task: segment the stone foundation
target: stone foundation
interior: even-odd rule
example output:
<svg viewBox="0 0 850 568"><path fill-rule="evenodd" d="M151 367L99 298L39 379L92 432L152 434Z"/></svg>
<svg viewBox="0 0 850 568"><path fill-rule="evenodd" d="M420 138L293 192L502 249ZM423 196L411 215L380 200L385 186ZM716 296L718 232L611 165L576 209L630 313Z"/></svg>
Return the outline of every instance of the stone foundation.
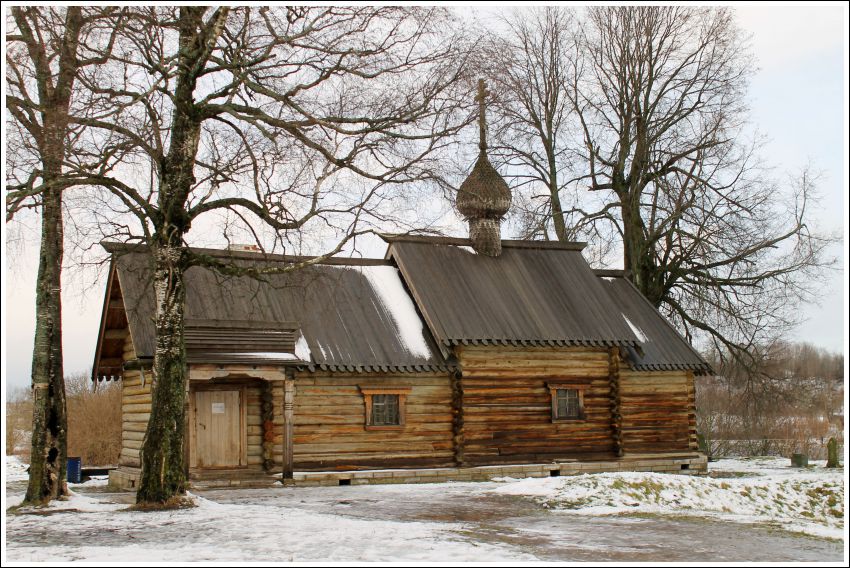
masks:
<svg viewBox="0 0 850 568"><path fill-rule="evenodd" d="M501 477L549 477L608 472L627 471L672 473L688 475L703 475L707 473L707 459L705 455L696 453L652 454L628 455L621 458L601 461L576 461L560 460L546 464L499 465L461 468L405 469L349 471L341 472L295 472L293 478L284 482L285 486L326 486L375 484L434 483L453 481L486 481ZM204 472L203 479L190 479L190 486L194 488L227 488L274 487L279 482L280 476L263 476L240 474L232 472ZM135 491L141 470L135 468L121 467L110 472L109 484L117 489Z"/></svg>
<svg viewBox="0 0 850 568"><path fill-rule="evenodd" d="M121 466L109 472L109 486L114 489L125 491L136 491L138 487L138 483L140 478L140 469L125 466Z"/></svg>
<svg viewBox="0 0 850 568"><path fill-rule="evenodd" d="M452 481L486 481L501 477L523 478L528 477L548 477L620 471L635 471L673 473L689 475L703 475L707 473L707 458L704 454L687 453L683 454L659 454L627 455L621 458L602 461L571 461L561 460L546 464L501 465L460 468L373 470L340 472L294 472L293 479L283 482L288 486L324 486L399 483L434 483Z"/></svg>

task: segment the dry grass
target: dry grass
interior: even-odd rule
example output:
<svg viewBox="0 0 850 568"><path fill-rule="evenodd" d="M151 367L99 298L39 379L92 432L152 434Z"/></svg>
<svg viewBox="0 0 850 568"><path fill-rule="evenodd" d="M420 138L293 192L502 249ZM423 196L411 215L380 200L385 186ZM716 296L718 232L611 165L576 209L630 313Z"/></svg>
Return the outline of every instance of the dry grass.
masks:
<svg viewBox="0 0 850 568"><path fill-rule="evenodd" d="M91 383L89 376L84 373L66 377L66 391L68 415L68 456L81 457L84 465L109 465L117 463L121 448L121 385L117 382ZM12 394L6 403L6 454L20 456L22 460L29 461L32 414L32 404L29 389L22 389Z"/></svg>
<svg viewBox="0 0 850 568"><path fill-rule="evenodd" d="M5 450L7 455L19 455L24 461L28 461L31 447L32 402L29 389L19 388L8 393L6 404L6 431Z"/></svg>
<svg viewBox="0 0 850 568"><path fill-rule="evenodd" d="M119 382L104 382L93 384L88 375L77 375L66 378L66 386L68 413L68 455L82 458L83 465L109 465L117 463L121 449L121 386Z"/></svg>
<svg viewBox="0 0 850 568"><path fill-rule="evenodd" d="M128 508L130 511L153 512L168 510L176 510L192 508L198 506L191 497L184 495L175 495L164 502L152 503L137 503Z"/></svg>

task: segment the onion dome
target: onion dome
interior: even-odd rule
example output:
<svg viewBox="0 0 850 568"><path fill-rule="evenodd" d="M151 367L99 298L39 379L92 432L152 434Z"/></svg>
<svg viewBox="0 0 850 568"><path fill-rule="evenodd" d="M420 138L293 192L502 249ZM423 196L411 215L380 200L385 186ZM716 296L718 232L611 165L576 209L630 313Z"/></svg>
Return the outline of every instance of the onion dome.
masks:
<svg viewBox="0 0 850 568"><path fill-rule="evenodd" d="M485 106L486 90L484 80L480 79L478 84L479 120L480 141L479 145L480 151L479 156L468 178L461 184L456 201L456 207L460 213L470 224L469 236L476 252L490 256L499 256L501 252L501 239L500 228L501 220L509 210L512 198L510 188L502 177L489 161L487 155Z"/></svg>

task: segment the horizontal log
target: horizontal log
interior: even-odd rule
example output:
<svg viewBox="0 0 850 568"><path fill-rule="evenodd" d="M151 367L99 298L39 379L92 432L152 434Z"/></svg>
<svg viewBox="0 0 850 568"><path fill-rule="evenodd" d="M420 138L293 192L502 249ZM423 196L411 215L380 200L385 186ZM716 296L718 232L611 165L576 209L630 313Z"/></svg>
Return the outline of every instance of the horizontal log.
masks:
<svg viewBox="0 0 850 568"><path fill-rule="evenodd" d="M122 405L135 404L146 404L150 405L152 402L152 397L150 393L141 393L143 394L127 395L122 396Z"/></svg>
<svg viewBox="0 0 850 568"><path fill-rule="evenodd" d="M123 411L122 422L141 422L145 424L149 421L150 417L150 412L129 412Z"/></svg>
<svg viewBox="0 0 850 568"><path fill-rule="evenodd" d="M130 421L126 419L122 421L122 432L140 432L144 433L147 428L147 421Z"/></svg>
<svg viewBox="0 0 850 568"><path fill-rule="evenodd" d="M352 452L344 454L308 453L300 453L296 451L294 455L295 466L311 463L324 463L325 467L342 465L361 466L386 467L396 467L404 463L418 463L422 464L433 463L447 459L451 459L454 454L450 451L436 451L427 453L403 451L395 452L390 455L382 455L371 452Z"/></svg>
<svg viewBox="0 0 850 568"><path fill-rule="evenodd" d="M145 386L124 386L122 393L122 398L130 396L146 395L150 396L151 392L150 383Z"/></svg>
<svg viewBox="0 0 850 568"><path fill-rule="evenodd" d="M449 467L453 465L451 452L440 452L432 456L408 455L397 455L390 459L379 459L369 454L361 455L351 454L342 459L335 459L329 456L317 455L296 456L294 463L296 471L312 471L374 469L379 469L421 467L435 468L440 467Z"/></svg>
<svg viewBox="0 0 850 568"><path fill-rule="evenodd" d="M447 440L443 442L435 441L410 442L406 440L401 440L396 442L384 441L373 443L364 442L344 443L338 443L330 442L324 443L294 444L294 451L298 453L348 453L367 452L381 453L391 457L397 451L427 453L437 450L444 450L451 449L451 441Z"/></svg>
<svg viewBox="0 0 850 568"><path fill-rule="evenodd" d="M416 435L424 433L442 433L451 431L452 425L450 421L434 423L425 422L414 424L407 423L402 431L394 431L366 430L364 422L362 421L356 424L348 425L306 426L299 424L295 424L294 433L296 437L315 436L325 437L330 436L340 436L352 434L357 434L371 440L381 439L384 435L391 439L398 439L400 434L409 435Z"/></svg>
<svg viewBox="0 0 850 568"><path fill-rule="evenodd" d="M119 458L119 465L122 466L136 468L140 468L140 459L137 457L133 458L129 457L121 456Z"/></svg>
<svg viewBox="0 0 850 568"><path fill-rule="evenodd" d="M355 434L325 435L315 434L301 435L295 434L293 440L295 446L310 446L316 444L345 447L350 446L370 447L377 451L383 451L387 443L400 444L409 444L409 448L422 447L432 447L433 443L446 444L451 444L451 429L444 432L422 432L418 433L403 431L376 431L372 430Z"/></svg>
<svg viewBox="0 0 850 568"><path fill-rule="evenodd" d="M346 414L342 415L332 414L302 414L296 413L294 417L294 423L296 427L319 426L325 426L332 427L335 425L357 425L362 426L365 422L365 410L355 414ZM408 424L450 423L452 420L452 415L448 408L442 408L446 412L440 413L425 414L419 413L411 413L408 409L406 420Z"/></svg>
<svg viewBox="0 0 850 568"><path fill-rule="evenodd" d="M119 457L120 460L127 459L131 459L137 462L139 461L139 453L137 449L122 448Z"/></svg>
<svg viewBox="0 0 850 568"><path fill-rule="evenodd" d="M140 441L144 439L145 431L138 431L122 430L122 440L129 440Z"/></svg>
<svg viewBox="0 0 850 568"><path fill-rule="evenodd" d="M361 401L356 404L339 405L329 404L315 404L303 405L296 402L294 409L295 416L308 415L323 415L327 414L350 415L364 416L365 410L365 402ZM422 404L414 403L408 399L406 403L406 412L409 420L411 415L439 413L450 408L448 400L442 404Z"/></svg>

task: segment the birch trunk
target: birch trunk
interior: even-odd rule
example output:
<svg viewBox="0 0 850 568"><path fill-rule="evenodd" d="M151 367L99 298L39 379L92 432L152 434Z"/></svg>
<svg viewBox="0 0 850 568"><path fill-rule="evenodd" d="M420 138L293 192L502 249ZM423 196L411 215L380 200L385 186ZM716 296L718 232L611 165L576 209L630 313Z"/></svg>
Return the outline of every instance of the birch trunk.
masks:
<svg viewBox="0 0 850 568"><path fill-rule="evenodd" d="M67 493L66 474L67 444L67 426L63 363L61 317L61 269L63 254L63 225L60 188L53 188L42 195L42 228L39 265L36 294L36 325L32 369L33 412L31 458L28 487L24 502L28 504L43 504Z"/></svg>
<svg viewBox="0 0 850 568"><path fill-rule="evenodd" d="M71 97L78 66L77 53L83 21L81 7L69 7L66 12L62 39L56 46L48 45L38 27L39 18L17 6L12 12L34 67L42 121L41 129L31 125L32 133L39 151L42 170L41 175L45 189L41 194L42 224L39 267L36 286L36 325L32 364L33 419L29 481L24 504L44 504L67 493L66 472L67 450L67 417L63 365L61 312L61 273L64 250L64 235L62 201L63 172ZM55 48L58 56L58 72L54 78L46 55L48 48Z"/></svg>
<svg viewBox="0 0 850 568"><path fill-rule="evenodd" d="M164 503L176 495L184 493L186 488L185 461L184 457L186 384L188 373L184 342L184 308L185 304L184 253L180 246L172 243L154 247L154 287L156 302L156 346L153 365L153 383L151 412L140 456L142 471L137 497L139 503Z"/></svg>

